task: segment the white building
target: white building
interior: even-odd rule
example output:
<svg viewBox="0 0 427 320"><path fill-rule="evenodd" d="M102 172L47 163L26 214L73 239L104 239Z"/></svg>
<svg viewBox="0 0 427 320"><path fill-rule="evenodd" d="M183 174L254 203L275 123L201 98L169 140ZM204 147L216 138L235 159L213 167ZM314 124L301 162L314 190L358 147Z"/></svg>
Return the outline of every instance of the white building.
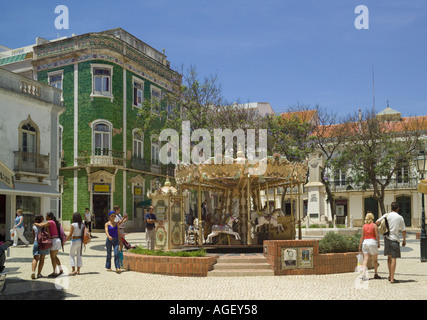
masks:
<svg viewBox="0 0 427 320"><path fill-rule="evenodd" d="M0 144L1 148L0 157L0 241L4 238L10 239L10 230L13 226L17 208L23 210L26 237L29 241L32 236L31 228L36 214L41 214L45 216L47 212L52 212L58 216L60 202L59 181L59 130L59 115L65 111L61 101L61 90L46 85L6 70L0 69Z"/></svg>

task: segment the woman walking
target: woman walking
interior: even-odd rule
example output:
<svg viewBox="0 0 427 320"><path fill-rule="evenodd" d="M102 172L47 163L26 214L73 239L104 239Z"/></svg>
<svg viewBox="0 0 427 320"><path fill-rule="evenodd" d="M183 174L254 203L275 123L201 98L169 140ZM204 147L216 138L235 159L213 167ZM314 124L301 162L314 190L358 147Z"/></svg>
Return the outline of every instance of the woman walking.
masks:
<svg viewBox="0 0 427 320"><path fill-rule="evenodd" d="M41 272L43 268L44 264L45 256L49 254L50 250L51 249L46 249L42 250L40 249L37 241L37 237L38 233L42 228L37 227L33 224L33 235L34 239L33 248L33 253L32 270L31 279L35 279L36 277L35 272L38 264L38 267L37 278L41 278L42 277ZM35 218L35 222L38 223L42 223L44 219L42 215L37 215Z"/></svg>
<svg viewBox="0 0 427 320"><path fill-rule="evenodd" d="M116 217L116 213L112 210L109 214L109 221L105 225L105 232L107 236L106 243L107 252L106 263L105 268L106 266L107 271L111 271L111 264L112 250L114 250L114 263L116 268L116 272L119 273L121 272L120 264L119 251L119 243L120 245L118 226L125 222L128 219L126 215L125 218L118 222L115 221Z"/></svg>
<svg viewBox="0 0 427 320"><path fill-rule="evenodd" d="M25 238L24 233L24 222L22 213L23 211L22 209L18 209L16 215L17 215L15 219L15 224L13 228L14 230L14 239L13 246L16 247L18 243L18 238L22 240L27 247L29 244L28 240Z"/></svg>
<svg viewBox="0 0 427 320"><path fill-rule="evenodd" d="M362 262L363 270L362 279L367 281L366 272L370 254L373 258L374 264L374 269L375 273L374 275L374 279L381 279L377 272L378 266L378 249L380 246L380 241L379 237L378 226L374 222L374 215L371 213L367 213L365 219L365 223L363 227L359 245L359 252L362 252L364 257L363 264Z"/></svg>
<svg viewBox="0 0 427 320"><path fill-rule="evenodd" d="M53 273L52 273L47 277L56 277L63 274L61 263L57 255L59 251L63 244L59 237L60 233L60 223L56 219L56 218L52 212L48 212L46 215L46 222L33 224L38 227L48 227L49 231L52 241L52 246L50 249L50 256L53 269Z"/></svg>
<svg viewBox="0 0 427 320"><path fill-rule="evenodd" d="M80 274L80 270L82 266L82 245L83 229L86 227L83 223L81 215L79 212L75 212L72 217L72 223L70 228L70 232L66 240L67 241L71 238L70 257L70 264L72 268L72 275Z"/></svg>

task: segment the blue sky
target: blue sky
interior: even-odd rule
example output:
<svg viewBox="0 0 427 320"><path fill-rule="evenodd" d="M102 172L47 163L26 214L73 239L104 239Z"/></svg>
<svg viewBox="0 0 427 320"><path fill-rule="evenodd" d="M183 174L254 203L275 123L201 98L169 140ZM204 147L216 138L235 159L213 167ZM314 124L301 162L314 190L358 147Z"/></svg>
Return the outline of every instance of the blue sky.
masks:
<svg viewBox="0 0 427 320"><path fill-rule="evenodd" d="M217 74L227 101L254 102L270 102L277 113L295 105L313 106L318 105L342 115L362 109L373 108L372 74L373 66L375 71L375 107L377 112L385 108L389 99L391 108L399 110L403 116L427 115L427 1L367 0L297 0L170 0L128 1L95 0L85 1L46 0L17 2L2 0L0 16L0 44L14 49L34 43L37 36L52 39L58 36L68 36L106 30L118 27L122 28L160 51L164 48L173 68L195 65L201 75ZM53 24L57 15L53 12L58 5L68 6L70 29L58 31ZM354 22L358 15L354 11L359 4L369 8L369 30L355 29Z"/></svg>

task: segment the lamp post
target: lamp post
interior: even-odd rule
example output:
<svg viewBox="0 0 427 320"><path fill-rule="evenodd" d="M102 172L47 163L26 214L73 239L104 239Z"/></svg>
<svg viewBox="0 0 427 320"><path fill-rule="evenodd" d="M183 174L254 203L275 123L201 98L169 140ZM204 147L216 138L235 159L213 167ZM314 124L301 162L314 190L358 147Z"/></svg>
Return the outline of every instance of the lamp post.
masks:
<svg viewBox="0 0 427 320"><path fill-rule="evenodd" d="M421 262L427 262L427 239L425 227L425 212L424 197L424 193L421 193L422 216L420 242L420 246ZM427 156L424 150L422 150L418 155L415 160L415 165L417 170L420 175L422 181L424 178L424 176L427 171Z"/></svg>

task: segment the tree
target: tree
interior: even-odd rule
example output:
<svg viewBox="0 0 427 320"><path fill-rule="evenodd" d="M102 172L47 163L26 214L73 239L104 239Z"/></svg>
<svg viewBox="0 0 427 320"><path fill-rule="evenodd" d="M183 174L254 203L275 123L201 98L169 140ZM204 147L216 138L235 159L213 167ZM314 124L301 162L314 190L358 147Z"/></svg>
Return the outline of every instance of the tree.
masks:
<svg viewBox="0 0 427 320"><path fill-rule="evenodd" d="M318 107L317 108L317 121L312 131L312 138L315 144L316 149L320 150L325 159L324 163L324 167L321 167L321 182L325 185L325 189L327 196L327 201L330 207L332 219L335 215L335 208L334 195L331 189L331 171L339 167L339 155L340 147L344 144L347 131L347 127L346 123L339 123L336 113L327 111Z"/></svg>
<svg viewBox="0 0 427 320"><path fill-rule="evenodd" d="M378 116L372 111L368 110L358 115L349 116L346 122L347 130L347 137L342 150L337 166L349 170L350 176L355 184L372 185L373 193L373 198L379 202L380 208L382 214L386 214L384 200L385 190L393 180L397 171L404 166L409 166L420 149L422 136L425 132L426 125L424 118L416 117L393 119Z"/></svg>

